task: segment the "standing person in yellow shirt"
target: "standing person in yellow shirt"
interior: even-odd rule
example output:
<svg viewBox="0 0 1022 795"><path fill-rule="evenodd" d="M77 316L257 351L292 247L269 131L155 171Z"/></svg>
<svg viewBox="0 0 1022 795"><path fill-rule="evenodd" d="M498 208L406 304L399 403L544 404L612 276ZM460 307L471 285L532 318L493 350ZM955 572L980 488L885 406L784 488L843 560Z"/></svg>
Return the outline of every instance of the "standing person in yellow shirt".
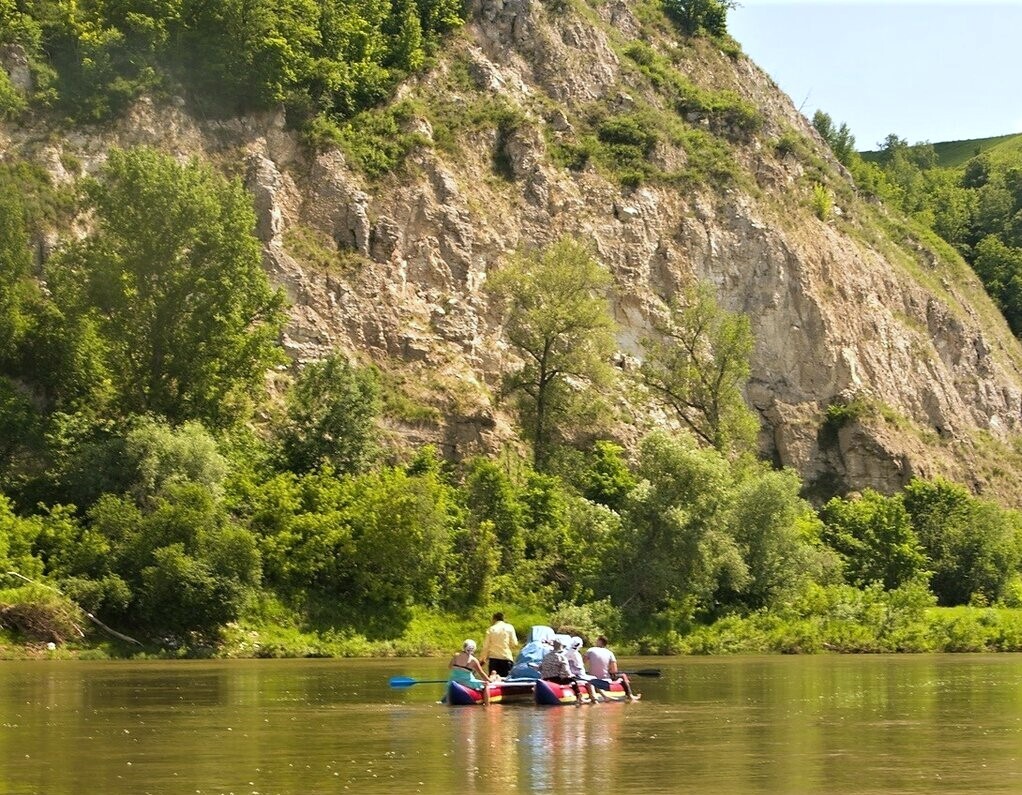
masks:
<svg viewBox="0 0 1022 795"><path fill-rule="evenodd" d="M514 649L518 647L519 643L514 627L510 624L505 622L503 612L498 612L493 615L493 622L485 635L480 656L483 662L488 662L488 671L491 675L495 673L502 677L507 677L514 662Z"/></svg>

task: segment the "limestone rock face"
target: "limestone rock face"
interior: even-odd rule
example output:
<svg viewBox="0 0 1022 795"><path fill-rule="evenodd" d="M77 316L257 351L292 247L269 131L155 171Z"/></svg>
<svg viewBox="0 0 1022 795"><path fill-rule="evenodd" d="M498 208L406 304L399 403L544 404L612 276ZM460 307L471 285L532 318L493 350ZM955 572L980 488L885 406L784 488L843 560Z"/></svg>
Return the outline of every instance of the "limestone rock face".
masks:
<svg viewBox="0 0 1022 795"><path fill-rule="evenodd" d="M179 155L207 157L242 174L253 198L268 273L293 302L284 344L297 362L313 360L336 348L362 360L401 362L417 377L437 382L438 423L393 429L413 441L434 441L454 457L492 450L514 437L493 395L502 375L516 365L483 288L489 272L520 247L544 245L566 234L587 241L615 278L611 298L622 363L642 359L642 341L669 298L694 279L712 282L724 307L749 314L756 341L746 398L761 416L761 452L809 480L892 492L915 474L946 474L988 489L953 446L978 436L1006 444L1022 427L1022 351L966 267L943 261L917 242L851 233L845 225L820 220L794 196L805 187L806 165L769 143L793 132L836 174L842 171L806 120L763 72L743 56L728 57L705 46L686 49L678 65L693 84L733 93L757 109L763 124L754 136L723 130L743 177L721 188L703 182L623 188L592 167L572 172L554 164L549 148L575 130L595 102L617 114L659 101L639 84L619 45L643 28L626 1L601 3L597 21L532 0L473 0L460 51L475 89L518 108L524 121L508 130L473 133L457 155L427 146L412 153L400 174L369 183L336 151L312 154L286 127L281 113L214 123L193 119L177 104L158 107L145 100L109 130L73 133L58 145L92 173L112 146L151 144ZM58 180L60 157L46 132L3 128L0 137L13 149L43 160ZM884 408L880 415L860 416L838 428L827 426L827 407L859 399ZM318 235L330 264L310 265L288 241L300 230ZM683 148L661 143L650 159L664 171L682 170L690 158ZM401 89L404 96L426 88L444 71L443 66ZM638 422L648 428L669 420L650 408ZM427 119L418 119L413 129L429 140L434 133ZM837 208L849 225L856 223L854 208ZM620 429L621 439L635 439L639 427Z"/></svg>

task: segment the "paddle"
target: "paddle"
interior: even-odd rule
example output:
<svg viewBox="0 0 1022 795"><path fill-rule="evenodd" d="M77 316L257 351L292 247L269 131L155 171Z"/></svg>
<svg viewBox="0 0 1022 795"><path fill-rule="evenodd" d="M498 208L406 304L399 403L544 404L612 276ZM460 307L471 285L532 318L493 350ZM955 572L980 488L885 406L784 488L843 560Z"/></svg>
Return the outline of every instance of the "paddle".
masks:
<svg viewBox="0 0 1022 795"><path fill-rule="evenodd" d="M624 671L624 673L630 676L649 677L661 677L661 669L641 669L634 671Z"/></svg>
<svg viewBox="0 0 1022 795"><path fill-rule="evenodd" d="M397 676L391 678L389 681L389 685L394 688L404 688L423 683L446 683L450 680L421 680L410 677Z"/></svg>

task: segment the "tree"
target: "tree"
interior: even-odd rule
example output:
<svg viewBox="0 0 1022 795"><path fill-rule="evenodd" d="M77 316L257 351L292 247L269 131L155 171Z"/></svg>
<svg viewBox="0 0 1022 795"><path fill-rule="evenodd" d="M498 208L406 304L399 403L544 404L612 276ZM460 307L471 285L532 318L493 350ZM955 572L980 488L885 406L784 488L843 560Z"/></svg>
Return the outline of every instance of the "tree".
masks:
<svg viewBox="0 0 1022 795"><path fill-rule="evenodd" d="M668 319L655 325L658 336L643 340L647 355L640 370L642 380L655 396L674 412L678 419L702 441L722 452L740 451L752 447L758 427L757 419L745 403L741 391L750 371L749 360L753 343L748 317L738 313L730 313L718 306L711 287L704 284L685 291L681 298L670 303Z"/></svg>
<svg viewBox="0 0 1022 795"><path fill-rule="evenodd" d="M29 274L31 260L23 207L13 186L0 179L0 367L7 368L12 360L21 331L21 294L25 277Z"/></svg>
<svg viewBox="0 0 1022 795"><path fill-rule="evenodd" d="M602 293L610 284L610 277L583 245L569 238L563 238L544 250L519 254L508 266L494 275L489 282L489 291L504 304L506 312L504 331L510 343L524 359L524 365L506 379L507 392L525 395L521 416L531 421L527 430L533 442L533 464L540 471L546 466L555 430L567 415L572 395L568 381L594 387L607 381L610 371L608 361L614 347L614 324Z"/></svg>
<svg viewBox="0 0 1022 795"><path fill-rule="evenodd" d="M855 150L855 139L846 123L842 123L839 128L835 128L832 118L826 113L818 109L814 114L812 121L813 126L830 147L838 161L847 167L851 165L852 159L857 154Z"/></svg>
<svg viewBox="0 0 1022 795"><path fill-rule="evenodd" d="M734 8L738 4L733 0L663 0L663 7L665 12L679 27L685 34L694 35L702 29L715 36L722 36L726 34L726 17L729 10Z"/></svg>
<svg viewBox="0 0 1022 795"><path fill-rule="evenodd" d="M728 523L748 568L749 580L741 591L732 595L735 601L750 609L758 609L774 605L783 597L796 594L807 584L818 580L827 569L836 566L834 556L820 544L821 524L813 508L798 495L803 484L792 470L773 471L755 465L738 484L728 509Z"/></svg>
<svg viewBox="0 0 1022 795"><path fill-rule="evenodd" d="M380 409L379 386L373 370L355 368L341 355L335 354L322 361L307 365L300 373L287 399L287 416L278 433L278 454L282 464L292 471L304 474L326 463L340 473L356 473L375 457L376 419Z"/></svg>
<svg viewBox="0 0 1022 795"><path fill-rule="evenodd" d="M967 604L977 597L991 603L1000 596L1011 577L1016 575L1022 558L1022 523L1017 512L1004 510L992 504L976 499L962 486L940 479L929 481L916 478L905 487L903 498L914 530L931 562L932 570L931 587L941 605Z"/></svg>
<svg viewBox="0 0 1022 795"><path fill-rule="evenodd" d="M662 433L653 433L642 441L638 469L639 484L633 491L623 516L624 534L619 561L621 598L636 615L678 606L690 614L697 610L712 611L717 592L740 593L749 583L749 572L737 544L729 532L726 513L735 484L730 464L717 450L698 447L689 436L671 437Z"/></svg>
<svg viewBox="0 0 1022 795"><path fill-rule="evenodd" d="M182 166L169 156L145 148L113 152L99 179L88 184L85 193L89 208L95 213L95 230L88 238L61 251L50 274L54 297L66 315L86 318L97 328L117 407L124 413L154 413L175 422L194 419L221 426L230 424L239 414L238 403L259 386L267 368L282 358L276 340L283 321L283 293L271 289L261 265L261 247L252 232L255 220L249 197L237 182L229 182L196 160Z"/></svg>
<svg viewBox="0 0 1022 795"><path fill-rule="evenodd" d="M893 590L925 574L928 560L912 527L911 521L900 496L887 497L867 488L858 499L846 500L835 497L825 505L821 513L824 523L823 540L839 554L844 562L846 577L851 584L861 587L874 582L880 582L885 590Z"/></svg>

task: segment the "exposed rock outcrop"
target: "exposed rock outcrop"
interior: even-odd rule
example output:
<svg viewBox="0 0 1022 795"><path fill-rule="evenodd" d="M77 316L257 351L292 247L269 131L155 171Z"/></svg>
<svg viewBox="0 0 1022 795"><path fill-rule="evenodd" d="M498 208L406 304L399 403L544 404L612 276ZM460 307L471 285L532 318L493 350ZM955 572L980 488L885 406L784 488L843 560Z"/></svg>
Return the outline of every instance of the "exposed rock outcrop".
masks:
<svg viewBox="0 0 1022 795"><path fill-rule="evenodd" d="M396 429L415 438L432 439L454 456L496 447L512 437L510 428L486 397L513 362L482 287L490 270L519 246L545 244L566 233L588 241L614 275L612 299L622 357L642 357L641 341L667 299L695 278L713 283L724 306L749 314L756 342L747 397L763 421L762 449L779 464L796 468L810 481L831 482L843 488L895 490L914 474L945 474L988 487L955 448L979 434L1004 444L1022 428L1022 352L966 267L941 261L919 243L879 233L854 235L855 207L842 207L843 225L821 221L798 202L806 181L806 163L771 146L786 131L801 137L828 170L843 173L810 126L763 72L743 56L727 57L703 41L671 52L692 83L735 94L758 110L762 125L754 135L722 130L743 177L723 186L693 182L622 188L593 167L572 171L554 165L550 143L568 139L595 102L618 112L662 102L620 53L622 43L643 29L627 3L616 0L599 6L600 21L527 0L472 0L470 22L459 53L477 90L519 107L523 121L509 129L474 134L456 156L426 147L413 153L401 175L370 184L353 170L340 152L307 153L277 114L218 123L198 122L178 107L141 102L129 116L103 133L75 133L61 144L93 172L110 147L146 143L177 153L226 160L243 154L269 273L293 302L285 344L297 361L319 358L332 348L379 361L399 360L434 377L444 420L433 426ZM871 401L885 410L824 433L826 408L853 395ZM289 232L306 229L321 236L335 264L313 268L288 245ZM661 141L651 160L666 173L684 170L690 157L682 147ZM46 133L7 130L12 148L30 154L43 151ZM444 73L442 65L405 93L427 88ZM45 158L56 178L60 158ZM433 134L425 118L420 133ZM494 174L495 158L506 173Z"/></svg>

